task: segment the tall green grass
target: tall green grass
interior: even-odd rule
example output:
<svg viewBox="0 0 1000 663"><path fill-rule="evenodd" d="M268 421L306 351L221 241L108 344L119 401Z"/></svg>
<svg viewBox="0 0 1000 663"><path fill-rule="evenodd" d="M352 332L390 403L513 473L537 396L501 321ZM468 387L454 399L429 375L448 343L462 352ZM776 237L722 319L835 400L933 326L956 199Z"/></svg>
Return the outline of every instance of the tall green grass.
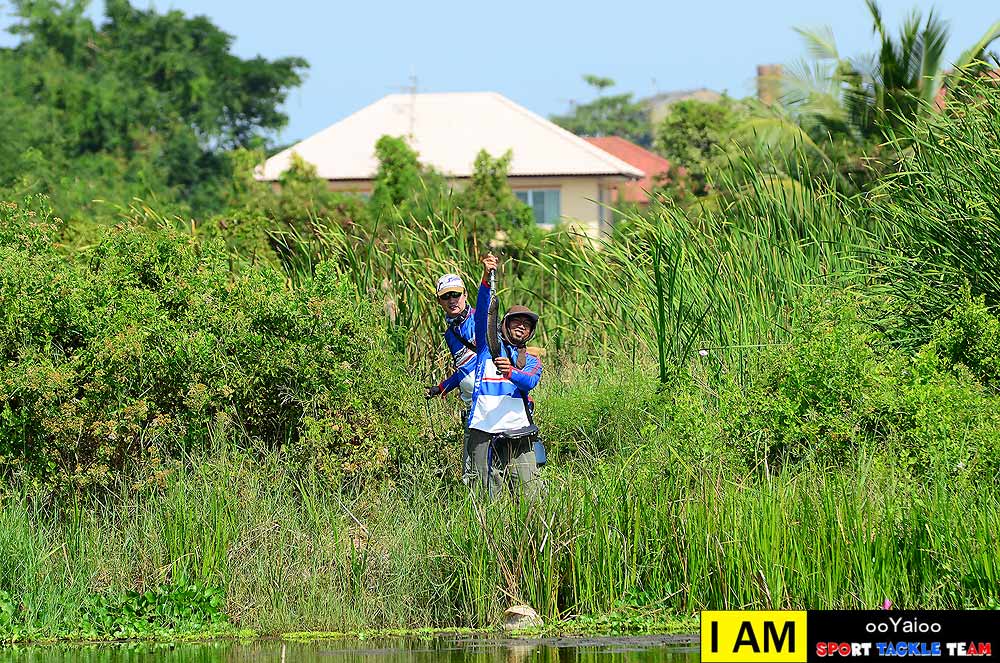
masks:
<svg viewBox="0 0 1000 663"><path fill-rule="evenodd" d="M474 229L467 228L460 211L443 204L443 211L421 219L386 219L373 230L327 226L313 219L313 234L275 233L275 239L285 248L286 266L293 281L307 280L318 262L328 260L356 285L359 297L382 306L402 348L415 361L426 363L440 346L440 313L433 296L433 281L444 271L460 271L474 291L480 272L478 258L490 250L512 256L501 269L501 299L529 303L542 314L539 342L567 357L603 354L655 360L663 380L677 367L686 365L696 351L706 349L742 372L755 347L781 338L803 289L820 282L851 283L859 281L856 252L870 238L860 227L852 201L819 185L790 187L776 178L750 178L737 201L685 209L659 202L646 211L621 214L612 234L597 239L581 235L569 228L538 236L537 243L510 245L500 235L486 247L478 245Z"/></svg>
<svg viewBox="0 0 1000 663"><path fill-rule="evenodd" d="M965 79L949 92L948 105L944 113L927 113L904 124L895 140L906 149L908 156L897 172L880 183L871 194L870 214L886 238L878 257L885 275L879 286L896 304L883 321L901 342L912 345L925 341L935 323L952 311L964 286L994 311L1000 304L1000 163L1000 89L994 79Z"/></svg>
<svg viewBox="0 0 1000 663"><path fill-rule="evenodd" d="M843 471L830 472L820 467L771 475L742 476L722 467L686 466L672 450L641 446L596 465L568 463L548 476L548 494L541 502L473 499L462 486L415 477L414 484L352 502L319 483L287 476L281 463L258 465L224 454L207 459L190 472L176 477L162 493L55 508L16 494L6 496L0 514L0 586L25 608L21 617L37 636L69 633L88 597L148 588L178 580L222 588L226 597L226 612L233 624L266 632L432 626L491 626L510 603L528 602L548 618L614 613L641 616L690 613L705 608L873 608L889 597L898 607L953 608L997 606L1000 583L1000 508L995 493L984 484L931 482L918 486L886 464L867 456Z"/></svg>
<svg viewBox="0 0 1000 663"><path fill-rule="evenodd" d="M785 339L795 306L807 288L820 284L846 285L860 281L855 249L867 236L856 227L847 202L837 194L786 188L772 181L758 181L754 190L726 207L708 206L689 211L658 203L645 213L621 217L613 234L598 243L574 243L559 235L551 237L534 259L535 267L554 280L565 298L574 302L572 312L544 293L534 293L558 314L552 324L570 334L582 327L624 349L657 359L662 379L670 369L686 368L699 350L706 350L732 371L744 373L758 347Z"/></svg>

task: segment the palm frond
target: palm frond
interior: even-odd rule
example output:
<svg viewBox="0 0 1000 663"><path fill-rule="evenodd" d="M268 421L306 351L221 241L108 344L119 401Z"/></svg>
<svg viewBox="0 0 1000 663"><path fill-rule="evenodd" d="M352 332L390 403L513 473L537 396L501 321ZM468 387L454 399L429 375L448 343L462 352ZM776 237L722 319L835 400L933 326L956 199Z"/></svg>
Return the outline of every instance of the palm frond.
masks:
<svg viewBox="0 0 1000 663"><path fill-rule="evenodd" d="M818 117L828 121L844 122L846 118L841 101L841 87L836 75L836 65L832 63L800 60L784 68L781 81L783 105L795 114Z"/></svg>
<svg viewBox="0 0 1000 663"><path fill-rule="evenodd" d="M939 71L936 82L939 90L942 86L946 89L953 88L962 76L967 74L968 70L975 66L977 62L985 60L987 48L1000 37L1000 21L997 21L988 28L981 38L966 50L954 61L952 70L948 72Z"/></svg>
<svg viewBox="0 0 1000 663"><path fill-rule="evenodd" d="M933 101L940 87L943 56L949 36L949 30L947 24L936 17L932 9L920 35L918 49L922 55L919 67L919 79L917 85L921 99L929 103Z"/></svg>
<svg viewBox="0 0 1000 663"><path fill-rule="evenodd" d="M839 60L840 57L837 49L834 35L832 29L828 26L822 26L822 27L811 29L797 27L793 28L803 39L807 51L814 59L823 60Z"/></svg>
<svg viewBox="0 0 1000 663"><path fill-rule="evenodd" d="M737 128L735 133L738 137L747 138L751 137L769 149L781 153L790 153L801 147L808 148L808 151L829 167L833 166L832 161L822 148L803 130L801 126L787 118L777 115L771 115L762 117L753 117L746 121Z"/></svg>
<svg viewBox="0 0 1000 663"><path fill-rule="evenodd" d="M878 55L871 53L853 57L845 61L845 68L852 70L857 78L856 85L876 83L882 83L880 67L880 63Z"/></svg>
<svg viewBox="0 0 1000 663"><path fill-rule="evenodd" d="M903 87L913 87L918 80L922 59L920 49L920 43L922 16L918 10L912 10L904 21L900 31L897 51L898 55L896 63L898 78Z"/></svg>
<svg viewBox="0 0 1000 663"><path fill-rule="evenodd" d="M882 18L881 11L877 4L876 0L865 0L873 21L873 33L878 34L881 41L886 41L886 34Z"/></svg>
<svg viewBox="0 0 1000 663"><path fill-rule="evenodd" d="M995 41L1000 37L1000 21L997 21L989 27L982 37L959 56L953 64L956 71L967 67L976 60L982 59L985 50Z"/></svg>

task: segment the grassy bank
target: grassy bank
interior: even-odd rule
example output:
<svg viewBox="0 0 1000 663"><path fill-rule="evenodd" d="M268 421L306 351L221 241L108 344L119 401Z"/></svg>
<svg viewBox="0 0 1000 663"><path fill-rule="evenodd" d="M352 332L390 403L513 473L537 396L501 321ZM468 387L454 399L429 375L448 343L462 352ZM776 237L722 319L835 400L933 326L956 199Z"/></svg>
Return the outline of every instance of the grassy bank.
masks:
<svg viewBox="0 0 1000 663"><path fill-rule="evenodd" d="M5 494L0 516L0 629L3 639L157 637L247 629L257 633L497 626L503 609L516 602L531 603L548 621L571 620L562 627L589 630L662 629L704 608L873 608L888 598L898 607L944 608L997 607L1000 600L1000 508L993 483L982 475L935 472L918 476L885 447L856 447L837 464L808 460L775 468L747 467L735 449L704 448L711 406L679 384L669 396L657 392L651 380L624 372L592 380L570 371L553 378L545 393L553 464L545 470L549 490L541 503L477 500L457 480L457 458L450 458L445 478L427 470L354 497L315 474L303 474L278 454L252 456L227 445L211 449L168 475L162 488L55 502L15 491ZM631 409L613 400L624 385L634 385Z"/></svg>
<svg viewBox="0 0 1000 663"><path fill-rule="evenodd" d="M161 494L54 514L29 499L7 496L0 517L4 577L24 580L2 622L4 639L142 637L172 630L180 632L240 627L264 633L497 625L501 611L513 602L527 601L549 619L581 615L622 628L641 628L705 608L873 608L889 597L897 606L931 608L996 607L998 603L1000 508L990 488L973 484L935 483L919 485L871 459L834 474L817 468L767 477L738 477L717 469L689 472L668 458L639 465L637 458L549 473L549 495L541 505L479 504L457 486L418 485L414 495L396 491L370 503L351 502L284 475L277 467L251 467L233 458L218 457L175 481ZM155 592L149 612L130 610L125 594Z"/></svg>

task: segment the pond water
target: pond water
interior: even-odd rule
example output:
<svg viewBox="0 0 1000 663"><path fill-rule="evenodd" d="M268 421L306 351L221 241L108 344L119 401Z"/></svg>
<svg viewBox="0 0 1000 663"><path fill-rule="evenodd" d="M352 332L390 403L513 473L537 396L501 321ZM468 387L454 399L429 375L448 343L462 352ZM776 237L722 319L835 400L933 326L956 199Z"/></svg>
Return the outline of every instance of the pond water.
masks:
<svg viewBox="0 0 1000 663"><path fill-rule="evenodd" d="M59 663L71 661L82 663L235 663L263 661L319 663L394 661L413 661L425 663L538 663L599 662L640 663L665 661L671 663L696 663L700 660L694 638L686 636L580 637L540 638L530 639L474 636L441 636L430 639L408 638L290 642L271 640L168 644L132 643L92 645L60 645L0 648L0 663L19 661L39 663Z"/></svg>

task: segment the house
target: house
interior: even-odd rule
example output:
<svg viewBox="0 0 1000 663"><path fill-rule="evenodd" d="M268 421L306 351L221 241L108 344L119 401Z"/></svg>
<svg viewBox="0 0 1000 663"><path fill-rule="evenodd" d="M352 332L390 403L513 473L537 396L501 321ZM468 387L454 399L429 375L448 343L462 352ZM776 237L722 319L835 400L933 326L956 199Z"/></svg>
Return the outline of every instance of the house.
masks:
<svg viewBox="0 0 1000 663"><path fill-rule="evenodd" d="M513 156L508 175L510 185L520 199L532 207L537 223L547 227L565 219L589 234L597 236L612 218L603 204L610 200L610 192L624 183L644 177L644 172L494 92L474 93L391 94L268 159L256 173L258 180L275 182L290 165L293 152L316 167L319 176L327 180L332 190L370 194L378 165L374 151L375 142L384 135L403 136L418 153L421 162L444 174L457 188L471 177L476 154L483 148L496 157L511 149Z"/></svg>
<svg viewBox="0 0 1000 663"><path fill-rule="evenodd" d="M649 193L659 183L658 179L665 178L670 168L670 163L667 159L623 138L615 136L585 138L588 142L645 173L643 178L622 183L612 194L610 200L611 204L628 204L647 205L649 201Z"/></svg>

